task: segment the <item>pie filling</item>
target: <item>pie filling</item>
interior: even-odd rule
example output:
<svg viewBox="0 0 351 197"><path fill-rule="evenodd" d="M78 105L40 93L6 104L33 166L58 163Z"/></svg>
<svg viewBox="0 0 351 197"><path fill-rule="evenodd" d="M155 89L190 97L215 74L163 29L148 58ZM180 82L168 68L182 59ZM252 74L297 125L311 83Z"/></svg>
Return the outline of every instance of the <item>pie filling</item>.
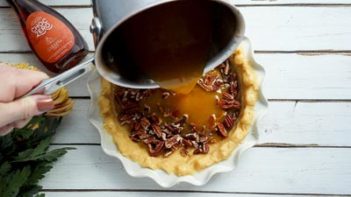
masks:
<svg viewBox="0 0 351 197"><path fill-rule="evenodd" d="M227 60L215 69L209 72L199 80L190 93L185 95L162 89L144 90L123 88L114 86L114 98L116 102L116 110L118 114L118 120L120 124L126 126L130 134L130 139L140 144L148 150L150 156L157 157L167 157L177 150L180 150L181 155L185 156L193 154L208 154L211 145L227 137L229 132L234 132L234 127L239 117L241 108L241 93L239 87L239 81L236 71L232 68Z"/></svg>

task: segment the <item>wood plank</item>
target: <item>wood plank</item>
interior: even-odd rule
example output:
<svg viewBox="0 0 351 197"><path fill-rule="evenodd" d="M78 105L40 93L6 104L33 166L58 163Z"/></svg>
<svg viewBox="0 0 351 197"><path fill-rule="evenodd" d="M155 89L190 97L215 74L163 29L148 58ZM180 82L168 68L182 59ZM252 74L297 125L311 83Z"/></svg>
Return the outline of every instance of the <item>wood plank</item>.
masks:
<svg viewBox="0 0 351 197"><path fill-rule="evenodd" d="M54 6L90 6L91 4L91 0L58 0L38 0L41 2L47 5ZM0 6L3 7L9 7L8 2L7 4L6 0L1 0L0 2Z"/></svg>
<svg viewBox="0 0 351 197"><path fill-rule="evenodd" d="M350 140L351 136L350 130L348 124L351 120L351 102L323 102L319 103L311 102L300 102L296 104L295 102L271 102L266 116L259 122L261 144L280 144L326 146L351 146ZM89 122L87 116L87 112L89 104L89 100L75 99L75 106L73 112L67 117L63 121L54 139L54 143L100 143L100 138L96 129Z"/></svg>
<svg viewBox="0 0 351 197"><path fill-rule="evenodd" d="M350 50L350 46L345 43L350 43L351 39L351 20L347 20L351 15L351 7L244 7L240 9L246 21L246 36L250 38L254 44L253 47L257 50L280 51L303 50Z"/></svg>
<svg viewBox="0 0 351 197"><path fill-rule="evenodd" d="M158 192L142 191L132 191L126 190L128 191L71 191L67 192L55 191L56 192L48 191L50 192L45 191L44 194L45 193L47 197L63 197L61 196L70 197L94 197L98 196L111 197L121 196L136 197L141 197L139 196L148 197L162 197L166 196L173 197L178 197L181 195L188 195L194 197L228 197L233 196L233 194L238 197L269 197L273 195L269 194L255 194L245 193L247 194L239 193L206 193L193 191L189 192L184 192L170 191L164 192L156 191ZM293 195L289 194L291 195L284 195L284 197L292 197L297 195ZM307 197L310 195L305 195L303 196ZM280 195L276 195L274 196L278 196Z"/></svg>
<svg viewBox="0 0 351 197"><path fill-rule="evenodd" d="M180 184L172 188L172 190L187 190L229 192L248 192L271 193L336 194L351 194L351 168L349 167L351 163L351 158L347 155L351 155L351 149L333 148L252 148L244 155L236 170L228 173L217 175L206 185L198 188L188 184ZM120 163L115 159L104 154L99 146L77 146L75 150L70 151L66 156L58 161L42 182L44 189L78 189L82 190L87 189L91 190L98 189L135 189L162 190L167 191L167 189L163 189L158 186L152 181L146 178L134 178L127 175Z"/></svg>
<svg viewBox="0 0 351 197"><path fill-rule="evenodd" d="M265 67L266 71L265 90L265 94L268 99L321 99L325 100L332 99L339 99L343 100L347 99L351 99L351 83L349 83L351 76L351 56L339 54L327 55L285 54L256 54L257 61ZM27 62L40 67L43 68L37 59L32 54L14 54L0 53L0 61L15 63L23 62ZM87 77L85 77L73 83L69 87L71 96L89 96L86 86Z"/></svg>
<svg viewBox="0 0 351 197"><path fill-rule="evenodd" d="M299 54L257 54L256 57L257 61L266 68L265 89L265 94L268 99L339 99L351 99L351 83L348 82L351 78L351 59L349 55L344 55L340 54L336 55L331 55L305 54L301 53Z"/></svg>
<svg viewBox="0 0 351 197"><path fill-rule="evenodd" d="M351 20L349 20L351 13L351 6L311 7L281 7L243 7L239 8L242 12L246 21L246 35L253 41L255 49L261 51L288 51L311 50L323 50L350 51L351 33ZM8 8L2 8L0 15L0 36L0 44L0 51L28 51L29 49L23 38L14 12ZM77 9L61 8L56 9L70 20L82 33L88 42L91 50L93 50L92 36L90 34L88 29L92 16L91 8L81 8ZM305 19L308 15L308 20Z"/></svg>

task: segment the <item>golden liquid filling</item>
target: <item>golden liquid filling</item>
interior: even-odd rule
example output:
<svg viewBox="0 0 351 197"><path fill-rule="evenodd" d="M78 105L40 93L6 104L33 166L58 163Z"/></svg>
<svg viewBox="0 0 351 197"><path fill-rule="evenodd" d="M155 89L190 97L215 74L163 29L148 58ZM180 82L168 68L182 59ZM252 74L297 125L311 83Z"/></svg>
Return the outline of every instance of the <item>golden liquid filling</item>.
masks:
<svg viewBox="0 0 351 197"><path fill-rule="evenodd" d="M174 95L170 95L167 99L162 98L161 91L154 92L147 98L142 103L151 107L151 113L156 112L160 117L164 117L161 113L174 112L180 115L187 114L189 118L188 122L193 124L199 127L205 126L208 128L210 127L210 123L209 119L214 114L217 118L221 118L225 115L225 111L220 108L217 104L217 98L220 98L220 93L214 92L207 92L197 85L186 95L178 94ZM164 108L161 111L165 112L160 112L160 108L160 107Z"/></svg>

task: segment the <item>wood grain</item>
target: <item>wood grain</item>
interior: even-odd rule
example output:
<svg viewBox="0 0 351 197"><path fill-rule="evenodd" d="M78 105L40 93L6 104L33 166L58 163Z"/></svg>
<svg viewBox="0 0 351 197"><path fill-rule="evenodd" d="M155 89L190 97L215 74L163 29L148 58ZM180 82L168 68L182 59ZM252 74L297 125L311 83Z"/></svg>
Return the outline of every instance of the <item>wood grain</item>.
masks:
<svg viewBox="0 0 351 197"><path fill-rule="evenodd" d="M246 35L251 39L254 44L254 49L261 51L313 51L317 50L332 51L351 51L350 43L351 41L351 20L348 19L351 12L351 6L323 7L272 7L243 7L239 8L244 16L246 23ZM8 8L2 8L0 14L0 38L0 52L11 51L30 51L23 37L16 17L13 11ZM88 29L92 18L92 12L91 8L78 8L74 9L66 8L58 8L57 10L70 20L81 32L87 41L92 51L94 49L92 39Z"/></svg>
<svg viewBox="0 0 351 197"><path fill-rule="evenodd" d="M351 194L350 182L351 178L350 157L351 149L329 148L322 149L310 148L253 148L244 154L236 170L228 173L218 175L213 178L210 183L202 187L197 187L187 184L180 184L172 188L172 190L186 190L232 192L288 193L298 193ZM55 167L42 182L44 189L120 189L134 189L167 190L161 188L147 178L134 178L128 176L118 160L105 155L102 151L100 146L76 146L77 149L71 151L59 161L55 165Z"/></svg>

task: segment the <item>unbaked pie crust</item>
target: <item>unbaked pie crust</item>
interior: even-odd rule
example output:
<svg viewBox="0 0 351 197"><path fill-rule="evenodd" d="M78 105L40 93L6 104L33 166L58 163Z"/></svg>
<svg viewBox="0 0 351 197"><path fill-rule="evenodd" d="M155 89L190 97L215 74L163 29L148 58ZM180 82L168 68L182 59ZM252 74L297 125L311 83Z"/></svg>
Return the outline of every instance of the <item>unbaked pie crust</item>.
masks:
<svg viewBox="0 0 351 197"><path fill-rule="evenodd" d="M121 154L139 164L143 167L154 169L161 169L168 173L180 176L190 175L200 171L216 163L227 159L247 135L254 120L255 107L258 97L259 86L255 71L252 67L253 63L245 57L248 57L243 47L239 47L233 55L229 59L230 64L234 67L239 77L242 100L240 116L232 130L228 132L228 137L210 145L210 151L206 154L201 154L186 156L182 156L179 150L167 157L151 157L146 149L141 144L133 142L130 138L128 129L120 124L117 117L116 106L113 95L114 89L114 85L103 79L101 82L101 94L99 100L100 111L102 116L105 130L111 134L116 145Z"/></svg>

